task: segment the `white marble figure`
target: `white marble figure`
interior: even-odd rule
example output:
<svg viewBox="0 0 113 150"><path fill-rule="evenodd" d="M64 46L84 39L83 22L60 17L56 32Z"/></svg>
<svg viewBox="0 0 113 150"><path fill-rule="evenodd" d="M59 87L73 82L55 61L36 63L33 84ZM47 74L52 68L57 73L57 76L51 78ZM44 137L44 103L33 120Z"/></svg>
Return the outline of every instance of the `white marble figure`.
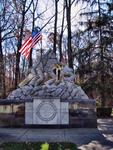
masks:
<svg viewBox="0 0 113 150"><path fill-rule="evenodd" d="M74 82L75 76L72 69L67 66L63 65L64 64L59 63L53 51L51 50L48 51L48 52L39 57L38 57L37 61L34 65L27 77L19 84L19 87L24 87L22 86L29 85L36 86L41 84L42 83L48 85L48 86L54 83L57 84L61 83L59 82L63 80L65 81Z"/></svg>
<svg viewBox="0 0 113 150"><path fill-rule="evenodd" d="M43 80L44 82L45 74L50 78L55 79L55 75L56 76L53 71L52 69L53 65L58 63L58 62L54 53L52 50L49 50L48 52L41 56L40 55L38 59L37 60L37 61L33 67L30 71L30 72L26 78L19 84L19 88L20 87L30 84L28 85L35 85L35 86L40 84Z"/></svg>

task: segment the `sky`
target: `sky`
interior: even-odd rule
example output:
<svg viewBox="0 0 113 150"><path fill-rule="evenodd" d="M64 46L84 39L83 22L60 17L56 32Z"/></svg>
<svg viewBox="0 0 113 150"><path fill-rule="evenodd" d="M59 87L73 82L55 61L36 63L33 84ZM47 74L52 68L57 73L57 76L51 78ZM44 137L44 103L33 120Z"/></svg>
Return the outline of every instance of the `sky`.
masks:
<svg viewBox="0 0 113 150"><path fill-rule="evenodd" d="M41 23L40 21L40 26L43 26L47 21L47 19L48 21L50 17L54 15L54 1L52 0L47 0L47 2L44 1L46 0L40 0L39 3L39 11L43 12L43 11L47 9L47 10L43 15L45 19L45 21L44 19ZM78 24L77 23L80 19L79 14L81 9L82 9L86 6L81 4L83 3L78 3L78 4L76 7L74 3L72 6L71 16L72 20L72 31L74 27L74 26ZM60 30L60 29L62 18L63 2L63 0L61 0L59 1L58 10L59 14L58 12L58 19L59 17L58 22L58 30ZM51 21L51 24L48 24L45 29L45 32L49 32L53 30L54 17ZM66 24L66 19L65 21L65 26Z"/></svg>
<svg viewBox="0 0 113 150"><path fill-rule="evenodd" d="M36 26L43 27L54 14L54 0L38 0L38 10L39 8L38 12L41 13L39 12L44 12L42 18L45 18L41 20L41 19L36 22ZM85 5L82 5L82 3L77 3L79 4L75 6L75 4L72 5L71 17L72 19L72 32L76 30L77 30L78 22L81 18L79 16L80 10L86 7ZM49 45L46 44L48 44L47 37L49 33L54 31L54 18L53 18L42 31L43 39L42 43L42 47L45 48ZM58 16L58 30L56 31L60 32L61 28L62 18L63 2L63 0L59 0L58 5L58 13L59 11ZM41 44L40 42L33 48L35 49L40 48ZM65 30L64 33L64 35L67 35L67 30ZM67 23L66 22L66 17L65 20L65 25L64 25L65 27Z"/></svg>
<svg viewBox="0 0 113 150"><path fill-rule="evenodd" d="M43 14L44 20L41 21L41 20L37 23L39 27L43 27L47 22L54 14L54 0L39 0L39 4L38 2L39 8L39 12L43 12L45 11L45 13ZM81 17L79 15L81 11L79 10L84 10L82 9L86 8L86 4L82 5L83 4L79 2L78 5L75 6L75 4L72 5L71 12L72 28L72 32L78 29L79 25L78 27L78 21L82 20L81 19ZM43 47L46 47L47 43L47 36L49 33L54 31L54 18L53 18L42 31L43 37L43 42L42 40ZM63 2L63 0L60 0L58 4L58 25L57 23L58 28L57 31L60 32L61 28L62 18ZM67 35L67 31L65 28L64 35ZM66 26L67 25L66 20L66 16L65 18L65 22L64 26ZM48 10L46 11L44 10Z"/></svg>

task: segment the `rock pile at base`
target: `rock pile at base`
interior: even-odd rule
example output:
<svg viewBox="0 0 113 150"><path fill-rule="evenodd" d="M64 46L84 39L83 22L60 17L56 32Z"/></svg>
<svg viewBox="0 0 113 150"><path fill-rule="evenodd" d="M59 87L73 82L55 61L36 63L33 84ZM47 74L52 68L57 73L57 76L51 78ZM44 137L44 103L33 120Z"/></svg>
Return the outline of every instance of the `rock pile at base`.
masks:
<svg viewBox="0 0 113 150"><path fill-rule="evenodd" d="M71 82L67 81L63 81L57 85L56 86L53 82L53 84L48 86L47 84L46 86L46 84L33 87L34 86L28 85L24 86L19 88L15 90L11 93L10 94L8 97L10 99L29 99L35 97L46 97L44 98L53 97L58 97L62 100L70 100L75 98L82 99L88 99L88 97L85 93L81 88L82 87L78 86L75 84Z"/></svg>

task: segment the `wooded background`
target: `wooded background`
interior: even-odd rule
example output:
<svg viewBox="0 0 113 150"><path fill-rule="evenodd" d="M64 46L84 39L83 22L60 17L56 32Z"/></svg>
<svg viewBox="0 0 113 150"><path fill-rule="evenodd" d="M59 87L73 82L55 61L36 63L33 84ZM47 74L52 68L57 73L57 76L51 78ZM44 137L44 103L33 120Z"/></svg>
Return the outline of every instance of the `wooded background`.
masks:
<svg viewBox="0 0 113 150"><path fill-rule="evenodd" d="M23 58L19 52L23 42L34 28L38 27L42 30L42 34L46 34L48 41L48 46L43 47L43 43L38 49L45 51L51 47L60 61L64 61L73 69L76 76L75 83L80 85L90 97L95 99L103 105L111 105L113 101L113 0L47 0L42 4L41 0L1 0L0 3L0 98L5 98L8 94L10 92L15 89L20 81L24 79L29 68L32 67L34 60L35 62L36 56L34 59L33 53L36 49L32 49L30 53L30 58L28 62ZM43 7L44 3L46 7Z"/></svg>

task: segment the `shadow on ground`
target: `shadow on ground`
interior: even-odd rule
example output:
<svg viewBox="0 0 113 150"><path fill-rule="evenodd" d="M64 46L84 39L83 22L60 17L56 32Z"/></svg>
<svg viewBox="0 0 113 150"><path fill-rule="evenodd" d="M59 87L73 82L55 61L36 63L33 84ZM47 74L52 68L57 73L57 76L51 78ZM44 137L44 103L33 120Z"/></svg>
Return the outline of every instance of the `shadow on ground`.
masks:
<svg viewBox="0 0 113 150"><path fill-rule="evenodd" d="M98 137L100 133L100 138L97 140L93 140L86 144L83 144L83 145L79 147L79 149L84 150L113 150L113 118L109 119L98 119L98 130L99 132Z"/></svg>

